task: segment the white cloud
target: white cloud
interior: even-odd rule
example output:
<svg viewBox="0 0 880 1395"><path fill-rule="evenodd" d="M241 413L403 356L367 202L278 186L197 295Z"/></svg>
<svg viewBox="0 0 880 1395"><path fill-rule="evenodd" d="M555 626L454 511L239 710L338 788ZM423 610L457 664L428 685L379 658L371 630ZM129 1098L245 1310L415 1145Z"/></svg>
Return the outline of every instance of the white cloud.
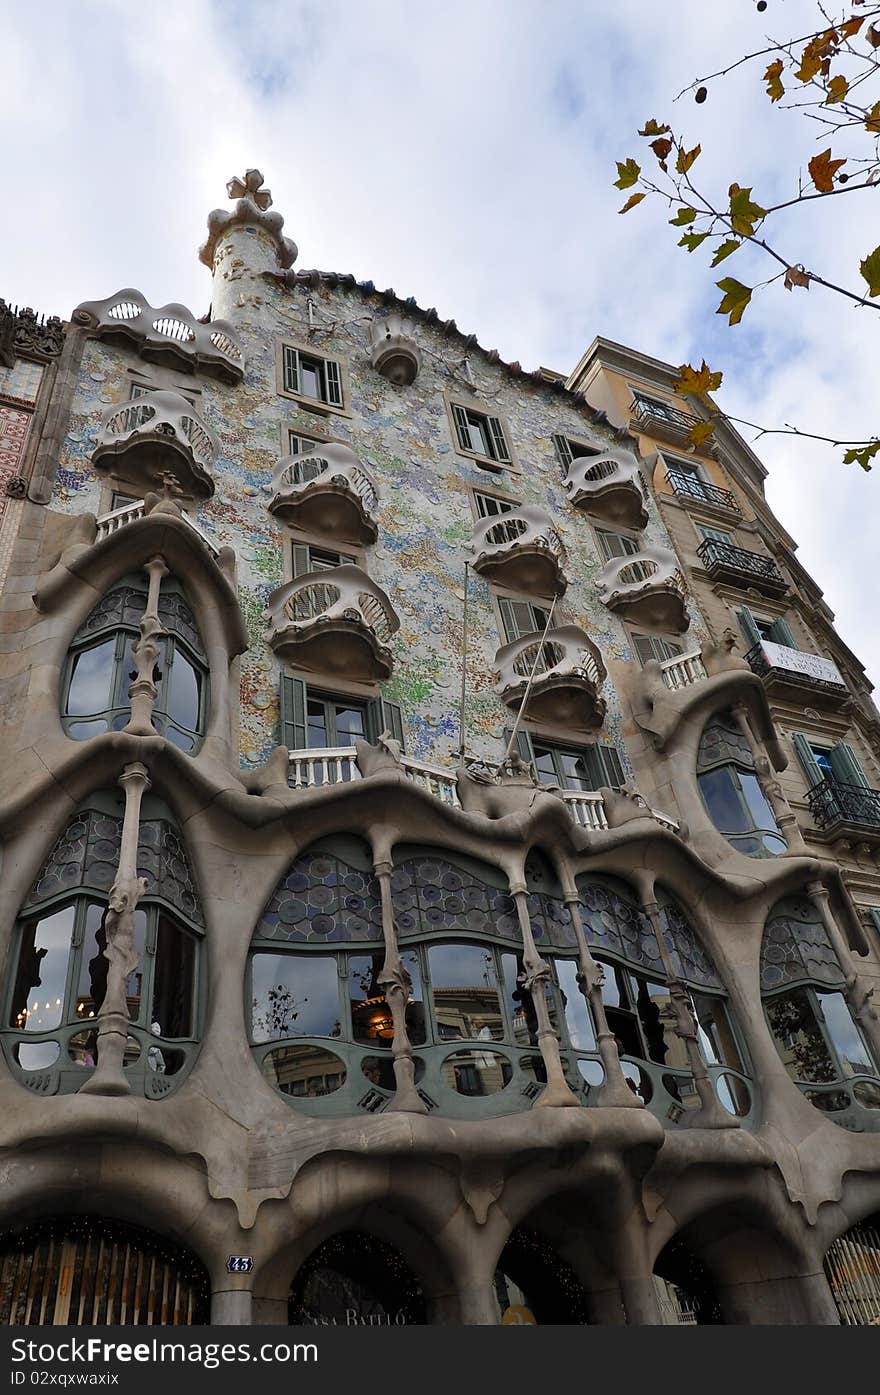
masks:
<svg viewBox="0 0 880 1395"><path fill-rule="evenodd" d="M617 0L613 8L560 0L454 0L432 7L395 0L186 0L186 4L135 7L122 0L50 0L26 8L7 0L4 9L4 134L20 160L7 176L2 295L65 315L80 301L136 284L156 303L179 299L200 314L210 300L210 279L195 257L209 209L224 202L225 179L257 163L300 249L299 265L352 272L433 306L509 358L569 369L597 332L677 363L698 353L726 371L721 405L752 420L854 436L877 429L872 312L851 312L830 292L769 290L732 332L713 314L718 297L705 258L678 250L659 204L618 217L622 197L611 186L614 160L640 150L636 130L649 115L669 116L702 146L701 171L723 189L734 178L772 200L791 186L790 172L819 148L797 114L769 110L755 66L712 86L706 104L670 100L691 79L762 43L766 31L807 32L816 9L810 0L792 0L781 15L685 0L671 13L651 0ZM880 648L869 607L871 540L880 480L838 463L839 452L784 437L766 437L757 448L772 470L767 494L837 613L841 633L878 675ZM788 256L842 279L872 244L868 193L792 214L777 234ZM758 254L740 253L742 280L767 276Z"/></svg>

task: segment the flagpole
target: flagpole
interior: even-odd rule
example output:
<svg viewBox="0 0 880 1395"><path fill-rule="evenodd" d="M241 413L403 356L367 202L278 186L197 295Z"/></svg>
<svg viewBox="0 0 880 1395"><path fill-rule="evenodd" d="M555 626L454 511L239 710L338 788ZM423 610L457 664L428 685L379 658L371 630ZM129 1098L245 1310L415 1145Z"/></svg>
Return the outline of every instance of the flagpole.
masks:
<svg viewBox="0 0 880 1395"><path fill-rule="evenodd" d="M527 683L511 733L502 763L505 764L509 758L531 690L546 638L552 623L557 598L554 596L540 643L536 648L535 658L528 678Z"/></svg>
<svg viewBox="0 0 880 1395"><path fill-rule="evenodd" d="M464 575L463 612L462 666L461 687L459 731L460 735L459 760L463 765L466 745L466 698L467 676L468 642L468 597L469 563L466 559Z"/></svg>

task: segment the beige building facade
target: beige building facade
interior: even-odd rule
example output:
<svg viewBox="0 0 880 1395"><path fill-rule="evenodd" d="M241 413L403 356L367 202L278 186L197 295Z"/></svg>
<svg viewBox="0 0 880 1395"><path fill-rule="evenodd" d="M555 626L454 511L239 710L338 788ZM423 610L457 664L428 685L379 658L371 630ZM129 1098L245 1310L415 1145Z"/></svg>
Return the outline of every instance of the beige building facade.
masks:
<svg viewBox="0 0 880 1395"><path fill-rule="evenodd" d="M302 271L258 170L229 182L230 207L212 212L200 257L211 276L211 311L199 320L184 305L151 306L133 287L81 302L66 321L0 306L0 706L0 936L2 940L0 1313L6 1323L585 1324L862 1324L880 1321L880 1019L872 997L880 975L880 721L865 674L764 498L761 461L723 418L706 450L688 450L689 429L713 404L675 397L672 368L600 337L570 375L524 370L414 301L341 273Z"/></svg>

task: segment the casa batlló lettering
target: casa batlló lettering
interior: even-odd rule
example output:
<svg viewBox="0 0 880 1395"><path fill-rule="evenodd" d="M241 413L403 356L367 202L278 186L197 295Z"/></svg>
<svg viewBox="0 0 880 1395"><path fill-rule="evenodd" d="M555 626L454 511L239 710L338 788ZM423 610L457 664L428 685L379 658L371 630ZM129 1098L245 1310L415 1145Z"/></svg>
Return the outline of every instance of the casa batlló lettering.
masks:
<svg viewBox="0 0 880 1395"><path fill-rule="evenodd" d="M394 1313L376 1312L369 1314L361 1313L357 1308L345 1308L344 1321L334 1316L327 1316L313 1313L304 1315L302 1320L304 1325L384 1326L407 1325L406 1313L401 1309Z"/></svg>

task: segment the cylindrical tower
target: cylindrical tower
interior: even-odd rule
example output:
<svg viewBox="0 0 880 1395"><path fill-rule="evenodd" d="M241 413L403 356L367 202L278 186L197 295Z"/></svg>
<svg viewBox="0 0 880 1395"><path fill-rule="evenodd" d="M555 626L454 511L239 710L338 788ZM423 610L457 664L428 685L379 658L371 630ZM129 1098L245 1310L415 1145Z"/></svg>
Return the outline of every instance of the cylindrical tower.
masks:
<svg viewBox="0 0 880 1395"><path fill-rule="evenodd" d="M199 258L213 272L212 319L224 319L236 326L249 322L265 288L259 283L264 272L288 269L296 259L297 248L294 242L282 234L284 219L280 213L271 210L272 201L271 192L263 186L263 176L259 170L248 169L242 179L234 177L227 184L228 196L237 202L232 210L215 209L208 215L208 235L199 252Z"/></svg>

